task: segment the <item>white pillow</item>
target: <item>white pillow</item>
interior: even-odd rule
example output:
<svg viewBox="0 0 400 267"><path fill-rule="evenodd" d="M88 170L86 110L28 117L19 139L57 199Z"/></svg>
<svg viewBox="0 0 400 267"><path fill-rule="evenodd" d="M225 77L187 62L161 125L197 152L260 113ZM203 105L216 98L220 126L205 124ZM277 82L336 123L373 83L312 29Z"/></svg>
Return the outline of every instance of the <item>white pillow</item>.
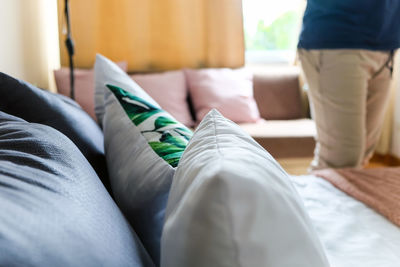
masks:
<svg viewBox="0 0 400 267"><path fill-rule="evenodd" d="M99 119L103 124L105 151L111 186L116 202L134 228L153 260L158 266L160 254L160 242L167 200L175 169L187 144L192 132L166 112L148 95L123 71L108 59L98 55L95 64L96 94L96 113L100 115Z"/></svg>
<svg viewBox="0 0 400 267"><path fill-rule="evenodd" d="M163 230L161 246L161 266L165 267L188 266L192 267L217 266L294 267L292 266L316 267L329 266L325 253L298 194L291 183L288 175L271 156L237 125L226 119L213 109L204 119L196 130L185 151L175 174L167 206L165 224Z"/></svg>

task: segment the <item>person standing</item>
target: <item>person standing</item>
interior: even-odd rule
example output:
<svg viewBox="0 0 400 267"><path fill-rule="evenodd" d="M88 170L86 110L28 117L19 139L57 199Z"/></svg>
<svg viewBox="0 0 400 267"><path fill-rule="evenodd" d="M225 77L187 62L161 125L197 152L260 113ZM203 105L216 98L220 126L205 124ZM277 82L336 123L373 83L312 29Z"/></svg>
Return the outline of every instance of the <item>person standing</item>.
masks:
<svg viewBox="0 0 400 267"><path fill-rule="evenodd" d="M393 68L394 51L400 47L400 0L308 0L303 19L303 23L298 45L298 53L302 68L309 86L309 95L312 116L316 123L317 131L317 142L311 169L353 167L361 167L367 164L373 153L379 138L388 99Z"/></svg>

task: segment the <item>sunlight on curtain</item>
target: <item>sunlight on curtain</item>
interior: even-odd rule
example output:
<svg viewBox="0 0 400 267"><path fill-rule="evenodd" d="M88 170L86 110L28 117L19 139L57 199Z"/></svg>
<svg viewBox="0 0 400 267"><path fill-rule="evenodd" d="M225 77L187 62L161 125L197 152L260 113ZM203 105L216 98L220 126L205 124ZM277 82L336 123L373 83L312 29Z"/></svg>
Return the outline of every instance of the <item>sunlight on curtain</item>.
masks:
<svg viewBox="0 0 400 267"><path fill-rule="evenodd" d="M148 71L174 69L185 67L241 67L244 63L244 44L242 11L241 0L145 0L121 0L117 1L101 0L70 0L72 32L76 47L75 66L88 68L93 66L95 54L100 53L115 61L128 60L128 71ZM65 38L60 29L61 59L62 65L68 65L66 50L63 44ZM59 25L62 27L64 17L62 13L65 1L59 0Z"/></svg>
<svg viewBox="0 0 400 267"><path fill-rule="evenodd" d="M60 67L57 21L57 2L50 0L0 0L0 23L2 26L2 38L3 42L0 42L0 71L4 72L17 78L25 80L41 88L56 91L54 79L53 70Z"/></svg>
<svg viewBox="0 0 400 267"><path fill-rule="evenodd" d="M393 127L392 137L391 152L400 159L400 52L397 52L397 54L395 60L395 67L394 74L395 72L394 83L394 94L393 101L394 103L393 108L394 112Z"/></svg>
<svg viewBox="0 0 400 267"><path fill-rule="evenodd" d="M396 126L395 125L400 123L393 120L395 120L396 117L398 121L400 116L400 111L398 107L399 102L396 105L396 95L400 94L400 70L399 66L400 62L400 53L396 53L395 60L396 65L394 69L393 75L393 79L391 87L390 97L386 112L382 132L380 138L375 151L380 154L386 155L391 152L395 152L393 145L400 145L400 140L393 139L399 135L394 131ZM398 155L400 157L399 149L397 147ZM398 125L396 129L400 128ZM397 115L394 115L396 111Z"/></svg>

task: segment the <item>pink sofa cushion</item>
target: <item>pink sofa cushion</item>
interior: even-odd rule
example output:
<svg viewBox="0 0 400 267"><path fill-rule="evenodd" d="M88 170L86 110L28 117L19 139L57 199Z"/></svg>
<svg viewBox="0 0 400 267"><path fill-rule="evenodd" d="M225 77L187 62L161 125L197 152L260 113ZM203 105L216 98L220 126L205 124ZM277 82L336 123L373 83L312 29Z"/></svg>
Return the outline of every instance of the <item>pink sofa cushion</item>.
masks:
<svg viewBox="0 0 400 267"><path fill-rule="evenodd" d="M97 121L94 110L94 69L74 69L75 83L75 101L79 103L84 110L96 121ZM70 72L68 67L61 67L63 68L54 71L55 79L58 93L70 97ZM125 71L127 70L127 62L117 62L116 64Z"/></svg>
<svg viewBox="0 0 400 267"><path fill-rule="evenodd" d="M169 71L161 73L147 74L141 74L131 75L130 77L150 95L163 109L169 113L180 122L189 127L193 126L194 123L190 111L188 103L188 94L185 77L183 71L179 70L180 71Z"/></svg>
<svg viewBox="0 0 400 267"><path fill-rule="evenodd" d="M225 68L215 69L186 69L185 72L189 87L189 90L196 114L197 121L201 121L206 114L213 108L217 109L222 115L231 120L238 123L251 122L255 122L260 119L258 108L253 96L252 74L243 68L239 69L229 69Z"/></svg>

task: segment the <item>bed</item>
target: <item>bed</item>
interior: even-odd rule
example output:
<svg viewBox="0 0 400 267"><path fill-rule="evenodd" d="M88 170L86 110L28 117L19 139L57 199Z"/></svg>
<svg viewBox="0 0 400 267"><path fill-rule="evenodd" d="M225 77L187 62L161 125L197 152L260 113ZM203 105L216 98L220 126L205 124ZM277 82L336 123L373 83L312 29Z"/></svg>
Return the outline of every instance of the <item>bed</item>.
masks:
<svg viewBox="0 0 400 267"><path fill-rule="evenodd" d="M311 175L293 176L291 178L297 190L301 196L327 254L329 260L332 267L353 267L357 266L368 267L391 267L400 266L400 231L399 227L395 225L379 214L364 204L341 191L325 180L319 177Z"/></svg>

